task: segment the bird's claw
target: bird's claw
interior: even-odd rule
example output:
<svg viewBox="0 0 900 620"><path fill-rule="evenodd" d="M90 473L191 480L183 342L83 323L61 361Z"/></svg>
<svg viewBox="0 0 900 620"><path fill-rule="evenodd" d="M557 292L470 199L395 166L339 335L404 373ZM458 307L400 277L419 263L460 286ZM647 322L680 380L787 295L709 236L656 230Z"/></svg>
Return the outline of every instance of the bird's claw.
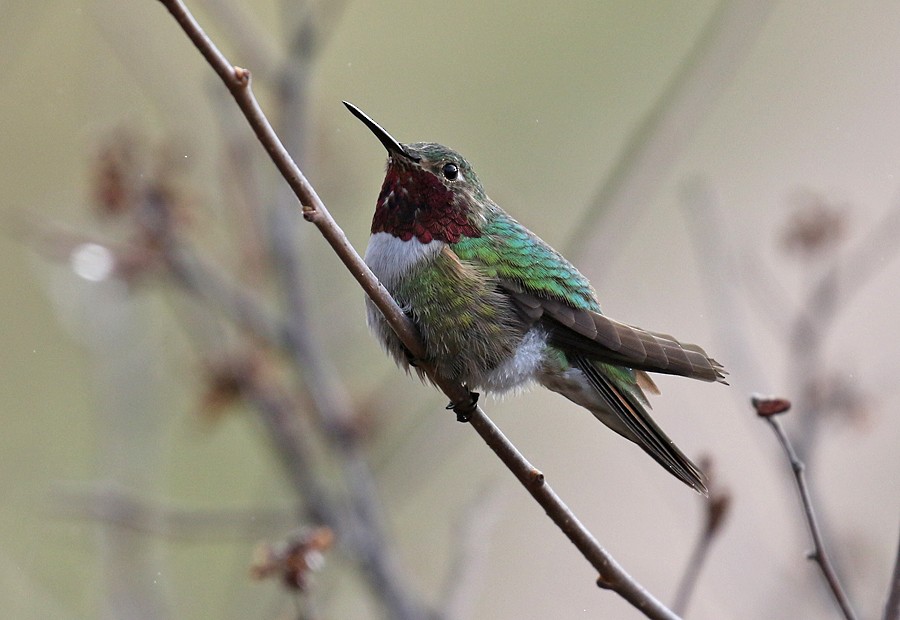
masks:
<svg viewBox="0 0 900 620"><path fill-rule="evenodd" d="M418 363L417 358L413 355L411 351L404 346L403 351L405 355L406 362L409 366L414 368L418 367Z"/></svg>
<svg viewBox="0 0 900 620"><path fill-rule="evenodd" d="M470 391L468 399L457 403L451 402L446 406L446 410L451 410L456 413L458 422L465 423L470 421L472 414L475 411L479 397L479 393Z"/></svg>

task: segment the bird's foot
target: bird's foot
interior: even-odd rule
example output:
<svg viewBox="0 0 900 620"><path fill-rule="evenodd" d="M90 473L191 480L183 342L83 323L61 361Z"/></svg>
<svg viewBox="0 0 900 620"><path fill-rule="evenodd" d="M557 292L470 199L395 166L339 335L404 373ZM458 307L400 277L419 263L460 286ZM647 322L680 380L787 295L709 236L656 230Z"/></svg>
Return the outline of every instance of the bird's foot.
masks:
<svg viewBox="0 0 900 620"><path fill-rule="evenodd" d="M403 346L403 350L407 364L411 367L415 368L418 367L418 361L416 357L412 353L409 349Z"/></svg>
<svg viewBox="0 0 900 620"><path fill-rule="evenodd" d="M451 410L456 413L458 422L465 423L470 421L472 414L476 409L480 393L469 391L469 398L458 403L450 402L446 407L447 410Z"/></svg>

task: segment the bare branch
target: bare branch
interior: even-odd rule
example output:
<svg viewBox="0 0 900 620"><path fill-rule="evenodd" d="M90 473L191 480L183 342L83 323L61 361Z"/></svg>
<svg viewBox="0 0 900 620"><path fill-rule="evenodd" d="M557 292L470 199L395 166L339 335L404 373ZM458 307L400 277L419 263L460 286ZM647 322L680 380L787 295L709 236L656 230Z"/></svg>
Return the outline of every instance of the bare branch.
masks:
<svg viewBox="0 0 900 620"><path fill-rule="evenodd" d="M165 242L164 258L175 281L191 294L210 303L211 307L224 314L226 318L272 347L285 349L287 340L286 327L275 317L273 312L258 301L254 296L227 279L225 275L206 262L177 240L171 237Z"/></svg>
<svg viewBox="0 0 900 620"><path fill-rule="evenodd" d="M303 419L296 415L297 406L279 385L259 376L258 369L248 368L233 376L242 394L260 413L271 440L293 485L306 502L307 516L317 523L327 523L333 527L346 545L355 552L373 589L396 618L420 618L425 614L405 591L393 555L387 547L375 506L374 482L352 433L347 431L345 421L336 424L339 404L326 392L325 386L313 386L310 394L327 436L342 455L341 464L352 492L350 508L332 502L314 474L307 439L312 433ZM304 364L306 356L314 357L307 348L308 343L292 338L289 328L269 320L263 308L241 289L230 284L212 268L195 261L184 260L185 251L177 253L171 251L166 254L175 274L186 288L231 313L231 318L250 332L292 353L299 364ZM321 365L311 361L314 371ZM170 249L175 247L175 241L166 244Z"/></svg>
<svg viewBox="0 0 900 620"><path fill-rule="evenodd" d="M262 29L250 13L246 9L246 5L230 0L197 0L200 5L216 22L238 49L239 55L247 60L248 64L254 66L258 75L272 77L276 75L282 60L272 40Z"/></svg>
<svg viewBox="0 0 900 620"><path fill-rule="evenodd" d="M768 422L775 434L791 466L814 547L808 554L808 559L812 560L819 566L826 583L843 615L848 620L855 620L856 616L846 595L824 547L824 543L815 513L805 475L804 465L799 458L776 416L786 412L790 407L790 401L785 399L765 397L754 395L751 402L758 415Z"/></svg>
<svg viewBox="0 0 900 620"><path fill-rule="evenodd" d="M239 377L239 388L243 396L260 411L263 423L287 474L295 489L299 489L305 502L308 518L315 524L328 524L340 532L347 531L348 525L339 513L325 488L314 474L309 445L309 439L312 433L301 416L296 415L296 406L287 393L257 369L246 373Z"/></svg>
<svg viewBox="0 0 900 620"><path fill-rule="evenodd" d="M286 181L300 201L304 217L315 225L366 293L372 298L405 345L416 358L425 358L424 349L415 328L387 292L351 245L295 162L285 148L260 107L251 89L250 72L245 69L232 65L206 34L180 0L159 0L173 16L196 47L223 81L247 119L255 134ZM449 388L457 398L453 402L461 402L467 398L461 385L456 389Z"/></svg>
<svg viewBox="0 0 900 620"><path fill-rule="evenodd" d="M180 0L160 0L227 86L262 144L302 204L303 217L314 224L367 294L371 297L404 344L416 358L424 358L424 348L415 328L355 251L314 190L284 147L263 113L250 88L250 75L247 70L233 66L215 46ZM505 437L484 413L463 386L443 380L425 365L424 370L453 402L459 419L469 421L476 430L600 574L597 584L616 592L649 617L673 619L677 617L628 575L600 545L544 480L543 475L534 468Z"/></svg>
<svg viewBox="0 0 900 620"><path fill-rule="evenodd" d="M310 321L300 253L298 249L298 220L294 196L286 186L278 184L274 206L269 210L268 237L284 302L287 351L294 361L293 368L311 403L312 409L341 470L349 491L347 512L354 521L354 546L374 593L384 600L395 617L416 617L423 613L409 593L401 574L394 550L389 545L383 522L374 478L361 440L362 436L354 427L355 420L347 391L325 359L316 331ZM306 3L288 2L283 5L289 56L280 73L277 92L285 148L302 158L308 134L308 92L312 62L334 23L326 21ZM339 13L344 2L327 2L334 12L327 14L334 19Z"/></svg>

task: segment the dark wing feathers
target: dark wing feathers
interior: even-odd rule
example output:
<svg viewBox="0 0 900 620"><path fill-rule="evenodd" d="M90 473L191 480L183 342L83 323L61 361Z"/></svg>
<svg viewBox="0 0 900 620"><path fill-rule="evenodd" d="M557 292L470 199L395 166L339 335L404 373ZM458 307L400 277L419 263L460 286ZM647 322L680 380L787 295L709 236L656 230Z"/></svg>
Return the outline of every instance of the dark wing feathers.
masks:
<svg viewBox="0 0 900 620"><path fill-rule="evenodd" d="M574 365L580 369L607 404L616 417L616 421L622 425L622 430L612 427L628 439L636 443L656 461L678 478L702 494L708 495L704 475L674 444L654 422L640 404L633 401L633 397L627 392L621 389L589 359L580 355L575 355L572 360Z"/></svg>
<svg viewBox="0 0 900 620"><path fill-rule="evenodd" d="M670 335L653 332L624 324L597 312L575 308L560 300L542 297L510 287L510 293L523 315L534 321L543 319L550 329L551 342L557 346L583 355L588 358L616 364L639 370L679 375L697 379L724 383L725 372L722 366L697 345L681 343Z"/></svg>

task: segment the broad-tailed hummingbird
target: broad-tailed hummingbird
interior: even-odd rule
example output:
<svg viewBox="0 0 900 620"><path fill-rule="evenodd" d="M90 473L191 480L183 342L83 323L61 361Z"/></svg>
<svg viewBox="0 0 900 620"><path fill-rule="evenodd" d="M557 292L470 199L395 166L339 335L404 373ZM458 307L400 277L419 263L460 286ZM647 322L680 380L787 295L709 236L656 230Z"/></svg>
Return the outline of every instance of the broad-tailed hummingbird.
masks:
<svg viewBox="0 0 900 620"><path fill-rule="evenodd" d="M680 342L671 336L627 325L604 316L591 283L565 258L489 199L469 162L451 148L435 143L402 144L356 107L344 101L346 107L370 129L388 151L387 172L376 204L365 261L420 332L430 366L443 378L464 384L470 389L499 394L535 382L590 410L605 425L638 445L667 470L700 493L706 494L704 475L673 443L649 416L645 391L659 393L648 371L724 383L725 370L700 347ZM367 298L367 323L390 355L406 370L417 365L375 305Z"/></svg>

